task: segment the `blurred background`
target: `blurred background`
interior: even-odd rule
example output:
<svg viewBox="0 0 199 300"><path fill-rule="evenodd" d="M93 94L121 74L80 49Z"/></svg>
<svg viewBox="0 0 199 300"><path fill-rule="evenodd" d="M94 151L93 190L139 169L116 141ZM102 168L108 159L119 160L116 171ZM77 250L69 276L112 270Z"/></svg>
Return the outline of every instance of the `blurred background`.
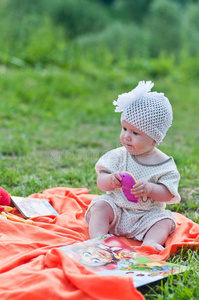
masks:
<svg viewBox="0 0 199 300"><path fill-rule="evenodd" d="M51 64L67 69L75 67L87 60L97 68L110 67L116 64L134 71L141 68L147 70L151 75L166 74L172 71L175 63L181 66L188 58L189 62L184 68L190 68L190 77L198 75L199 64L198 60L199 38L199 0L193 0L77 0L37 0L33 1L19 0L0 0L0 63L22 67L29 65L39 67ZM149 63L147 58L160 58L160 62L153 61Z"/></svg>

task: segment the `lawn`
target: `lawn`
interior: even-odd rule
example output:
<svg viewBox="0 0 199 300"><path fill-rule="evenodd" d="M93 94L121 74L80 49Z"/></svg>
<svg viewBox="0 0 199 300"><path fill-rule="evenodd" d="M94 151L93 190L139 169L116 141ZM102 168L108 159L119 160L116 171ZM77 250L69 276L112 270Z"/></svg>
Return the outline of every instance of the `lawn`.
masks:
<svg viewBox="0 0 199 300"><path fill-rule="evenodd" d="M161 150L174 157L181 176L179 191L182 197L182 203L168 207L172 210L183 214L195 222L199 223L199 199L198 168L199 138L198 126L199 104L198 98L199 88L196 81L169 76L153 78L148 75L120 69L105 70L92 68L76 68L68 70L64 70L57 67L48 67L41 69L27 67L23 69L0 66L0 93L1 97L0 106L0 119L1 137L0 144L1 166L0 170L1 180L1 186L7 190L13 195L24 196L37 192L41 192L45 189L58 186L77 187L87 187L91 193L100 194L96 184L96 177L94 166L99 157L107 151L120 145L119 141L120 127L120 115L115 113L112 101L116 99L118 94L128 91L136 86L139 80L153 80L155 84L153 89L164 93L170 100L173 107L174 117L173 124L160 147ZM164 282L155 285L142 291L147 299L198 299L199 270L199 254L185 248L170 259L176 261L182 261L191 268L182 276L170 277Z"/></svg>

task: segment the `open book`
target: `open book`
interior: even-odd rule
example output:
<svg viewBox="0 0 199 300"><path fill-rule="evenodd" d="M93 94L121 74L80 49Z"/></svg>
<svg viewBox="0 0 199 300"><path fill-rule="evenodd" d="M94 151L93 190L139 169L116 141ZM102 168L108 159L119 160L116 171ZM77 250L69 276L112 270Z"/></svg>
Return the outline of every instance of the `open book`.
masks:
<svg viewBox="0 0 199 300"><path fill-rule="evenodd" d="M116 236L108 234L99 238L91 239L89 240L57 248L65 252L70 257L91 270L101 275L114 275L131 276L135 287L139 287L167 277L172 274L177 274L186 270L186 267L184 266L163 261L150 260L149 258L141 256L141 255L119 239Z"/></svg>
<svg viewBox="0 0 199 300"><path fill-rule="evenodd" d="M14 205L15 205L25 218L30 218L39 216L52 215L59 215L58 213L48 201L47 199L40 199L36 198L22 197L12 196L11 199Z"/></svg>

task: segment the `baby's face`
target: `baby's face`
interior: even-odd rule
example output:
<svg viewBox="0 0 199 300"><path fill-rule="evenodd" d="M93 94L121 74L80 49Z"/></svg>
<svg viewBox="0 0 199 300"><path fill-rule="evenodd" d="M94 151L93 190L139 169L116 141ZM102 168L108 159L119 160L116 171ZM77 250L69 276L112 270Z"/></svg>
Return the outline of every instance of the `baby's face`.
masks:
<svg viewBox="0 0 199 300"><path fill-rule="evenodd" d="M120 140L123 145L131 155L139 155L148 154L153 150L156 145L156 142L151 138L132 125L127 122L123 120L122 123L122 130L120 136Z"/></svg>

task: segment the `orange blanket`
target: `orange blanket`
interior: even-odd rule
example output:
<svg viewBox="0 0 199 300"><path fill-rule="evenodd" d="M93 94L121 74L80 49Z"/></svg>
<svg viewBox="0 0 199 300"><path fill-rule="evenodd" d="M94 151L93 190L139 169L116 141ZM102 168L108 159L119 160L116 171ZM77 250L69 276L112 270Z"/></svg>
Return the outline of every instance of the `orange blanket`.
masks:
<svg viewBox="0 0 199 300"><path fill-rule="evenodd" d="M67 299L80 300L99 299L97 300L112 299L129 299L140 300L145 298L142 295L134 286L131 277L100 276L87 269L78 263L72 260L55 247L62 246L89 239L87 226L84 220L84 215L88 205L96 195L89 194L87 189L83 188L65 188L59 187L46 190L41 194L30 195L39 198L46 198L61 215L55 216L38 217L34 218L36 226L0 219L0 255L1 259L0 272L0 299L9 300L13 299L22 300ZM138 242L121 238L127 243L145 255L153 259L166 260L170 254L175 252L180 246L189 246L198 247L199 243L199 225L179 214L175 214L178 226L175 232L168 238L165 250L159 253L151 247L145 246L139 246ZM12 213L18 214L16 207ZM51 252L47 250L54 248Z"/></svg>

